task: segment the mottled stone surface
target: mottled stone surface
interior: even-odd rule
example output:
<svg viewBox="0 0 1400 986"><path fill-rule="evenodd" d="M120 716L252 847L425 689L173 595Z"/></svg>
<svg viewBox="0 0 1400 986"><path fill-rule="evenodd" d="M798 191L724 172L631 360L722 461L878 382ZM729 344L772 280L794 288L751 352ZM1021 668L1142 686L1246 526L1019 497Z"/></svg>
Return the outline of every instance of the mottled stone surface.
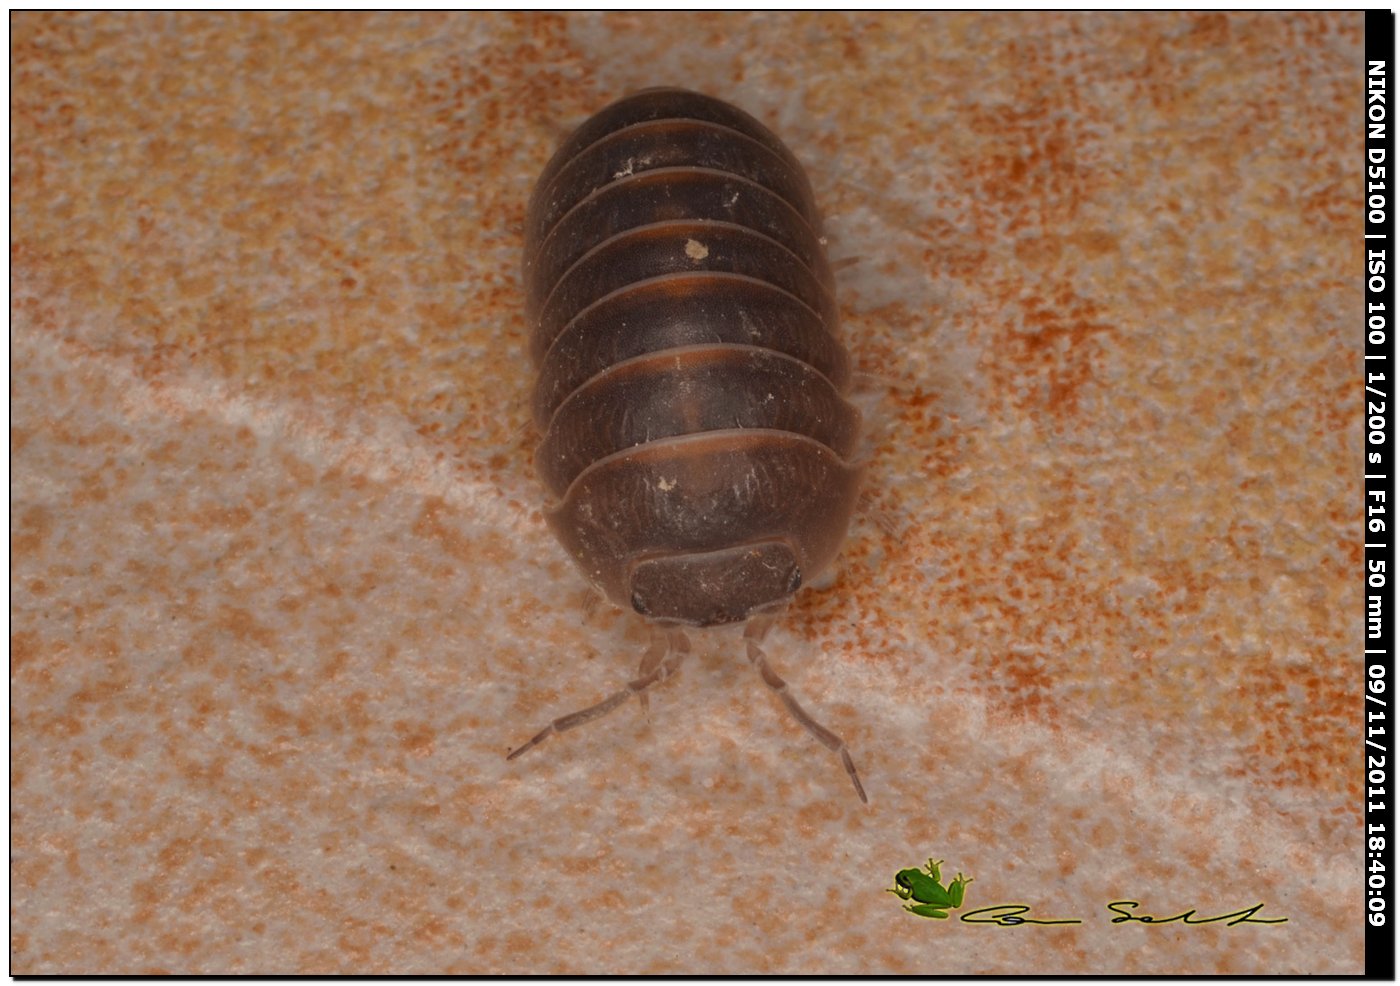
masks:
<svg viewBox="0 0 1400 986"><path fill-rule="evenodd" d="M12 972L873 972L1354 973L1361 970L1358 718L1361 14L641 16L83 15L12 14L11 965ZM805 593L768 648L806 702L850 742L873 802L861 807L836 762L765 694L733 633L699 637L685 673L653 694L650 722L633 705L507 765L503 755L552 717L598 699L633 673L647 634L623 614L595 606L543 524L531 448L517 255L529 185L564 131L624 91L664 82L730 98L771 125L806 163L828 219L847 340L866 381L868 492L832 585ZM999 928L913 918L883 888L931 855L973 877L964 909L1014 901L1081 926ZM1111 925L1105 904L1126 897L1158 916L1262 907L1282 925Z"/></svg>

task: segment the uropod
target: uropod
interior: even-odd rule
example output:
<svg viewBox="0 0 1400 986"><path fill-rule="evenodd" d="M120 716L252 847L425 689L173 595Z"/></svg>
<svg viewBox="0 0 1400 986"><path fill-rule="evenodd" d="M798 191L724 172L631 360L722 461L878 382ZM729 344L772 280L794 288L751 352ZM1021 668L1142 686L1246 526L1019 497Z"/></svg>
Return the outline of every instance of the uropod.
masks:
<svg viewBox="0 0 1400 986"><path fill-rule="evenodd" d="M840 759L863 802L866 797L845 742L807 713L769 663L760 642L797 591L829 566L840 549L858 495L861 470L850 462L859 433L860 413L843 398L850 376L848 356L837 338L832 281L808 178L789 149L753 117L722 101L682 89L658 88L633 93L586 120L559 148L538 180L527 211L524 280L536 378L531 411L542 434L535 465L552 499L546 521L587 578L612 602L649 620L654 629L636 678L602 702L555 720L508 756L512 760L551 736L599 718L675 674L690 648L685 628L743 623L747 658L797 721Z"/></svg>

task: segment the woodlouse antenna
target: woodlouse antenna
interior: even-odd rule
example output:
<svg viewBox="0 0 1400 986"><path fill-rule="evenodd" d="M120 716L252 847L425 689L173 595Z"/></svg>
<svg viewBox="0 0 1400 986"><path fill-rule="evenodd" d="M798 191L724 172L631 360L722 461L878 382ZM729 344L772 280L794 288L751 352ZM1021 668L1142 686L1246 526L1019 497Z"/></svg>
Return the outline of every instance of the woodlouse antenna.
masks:
<svg viewBox="0 0 1400 986"><path fill-rule="evenodd" d="M556 719L527 742L507 755L507 760L513 760L541 743L551 735L564 732L600 718L622 705L635 694L646 712L647 690L670 678L679 668L690 649L688 637L678 628L658 629L653 632L652 642L642 659L639 677L631 681L623 688L597 704Z"/></svg>
<svg viewBox="0 0 1400 986"><path fill-rule="evenodd" d="M752 619L745 628L744 635L749 659L758 671L765 685L777 694L793 718L813 735L819 742L838 755L862 803L869 803L845 742L838 736L815 720L801 705L789 689L787 683L773 670L759 644L773 623L773 616L761 616Z"/></svg>

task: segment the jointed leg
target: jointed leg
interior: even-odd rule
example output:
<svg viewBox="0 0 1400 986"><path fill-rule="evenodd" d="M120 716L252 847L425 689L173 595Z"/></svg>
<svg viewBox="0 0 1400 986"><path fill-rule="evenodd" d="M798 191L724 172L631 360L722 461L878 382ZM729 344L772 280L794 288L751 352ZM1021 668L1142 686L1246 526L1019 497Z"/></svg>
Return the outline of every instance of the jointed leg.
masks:
<svg viewBox="0 0 1400 986"><path fill-rule="evenodd" d="M765 684L776 693L794 719L830 750L838 755L862 802L869 803L846 745L842 739L811 717L791 693L785 681L773 670L759 646L759 642L767 631L772 622L761 617L751 621L744 631L748 657L759 672Z"/></svg>
<svg viewBox="0 0 1400 986"><path fill-rule="evenodd" d="M670 652L669 636L665 630L659 627L651 627L651 642L640 661L637 675L639 680L645 678L654 672L659 666L664 657ZM644 691L637 694L643 714L649 717L649 695Z"/></svg>
<svg viewBox="0 0 1400 986"><path fill-rule="evenodd" d="M512 760L541 743L552 734L563 732L599 718L614 710L634 695L643 696L648 689L664 681L676 672L689 650L688 640L681 630L667 630L665 655L650 662L650 651L643 659L643 664L652 663L652 670L628 683L625 687L597 704L556 719L526 743L508 754L507 759Z"/></svg>

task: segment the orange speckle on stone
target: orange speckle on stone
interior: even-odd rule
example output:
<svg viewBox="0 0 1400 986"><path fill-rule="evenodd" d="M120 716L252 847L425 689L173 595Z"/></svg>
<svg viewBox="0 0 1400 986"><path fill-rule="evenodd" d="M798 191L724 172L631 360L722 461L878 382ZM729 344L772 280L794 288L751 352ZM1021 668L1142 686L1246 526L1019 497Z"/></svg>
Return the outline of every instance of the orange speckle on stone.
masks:
<svg viewBox="0 0 1400 986"><path fill-rule="evenodd" d="M394 728L400 746L405 752L417 757L431 756L434 748L435 733L432 729L424 724L402 720L395 723Z"/></svg>

